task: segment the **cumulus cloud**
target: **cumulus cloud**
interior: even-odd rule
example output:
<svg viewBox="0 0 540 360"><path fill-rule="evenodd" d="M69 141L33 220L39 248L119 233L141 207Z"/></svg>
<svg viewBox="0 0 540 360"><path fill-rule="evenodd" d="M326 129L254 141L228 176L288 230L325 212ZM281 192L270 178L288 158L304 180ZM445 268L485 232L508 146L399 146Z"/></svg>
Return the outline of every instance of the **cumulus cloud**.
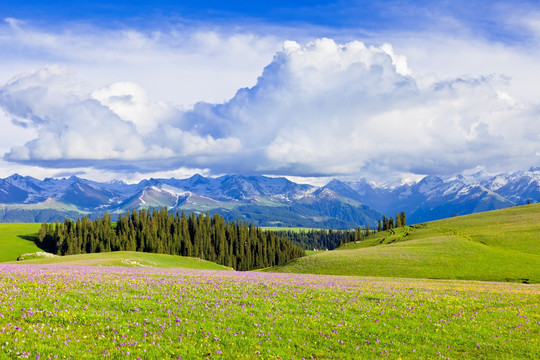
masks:
<svg viewBox="0 0 540 360"><path fill-rule="evenodd" d="M39 136L22 146L14 146L6 156L7 160L20 161L48 161L72 159L104 159L127 158L140 154L143 145L130 123L124 121L98 102L84 95L67 71L55 66L16 78L0 89L0 103L13 117L15 121L26 127L38 128ZM122 143L114 140L118 138L123 138Z"/></svg>
<svg viewBox="0 0 540 360"><path fill-rule="evenodd" d="M150 101L144 89L135 83L119 82L103 88L87 90L62 68L50 67L18 77L0 88L0 105L18 126L35 129L38 134L33 140L12 147L4 157L10 161L51 166L78 167L84 164L100 169L121 169L143 173L188 168L201 168L213 173L254 173L299 176L327 176L400 172L415 174L448 174L476 167L529 167L536 160L540 142L539 106L516 99L507 91L507 78L492 75L480 77L464 76L441 80L434 76L417 78L408 66L406 57L396 53L391 45L367 46L358 40L341 45L330 39L319 39L303 45L288 40L265 68L254 87L240 89L230 100L220 104L201 102L188 111L163 103Z"/></svg>
<svg viewBox="0 0 540 360"><path fill-rule="evenodd" d="M219 136L232 136L242 139L243 153L240 158L252 159L235 165L244 171L293 175L297 176L401 172L446 174L480 165L506 167L516 165L527 167L536 160L537 141L526 134L540 134L537 107L518 101L502 91L506 85L506 79L497 76L465 77L443 80L433 77L419 81L412 76L404 56L395 54L391 46L367 47L359 41L340 45L329 39L320 39L303 46L293 42L285 42L283 49L266 68L254 87L240 90L235 97L225 104L213 106L202 104L186 115L187 120L202 132Z"/></svg>
<svg viewBox="0 0 540 360"><path fill-rule="evenodd" d="M84 165L109 168L114 167L155 171L163 166L178 167L186 157L207 156L216 153L225 153L237 147L237 139L215 139L208 135L202 136L182 130L176 123L180 112L177 108L161 103L148 103L143 89L134 84L126 83L114 84L108 87L88 92L73 78L67 70L56 66L51 66L17 77L0 88L0 105L11 117L14 123L26 128L34 128L39 136L23 144L13 146L4 157L8 161L37 164L47 167L77 167Z"/></svg>
<svg viewBox="0 0 540 360"><path fill-rule="evenodd" d="M146 91L142 87L135 83L129 82L118 82L106 87L94 90L91 95L94 98L123 120L133 123L139 133L146 134L156 130L161 125L179 116L179 109L162 102L154 103L149 102Z"/></svg>
<svg viewBox="0 0 540 360"><path fill-rule="evenodd" d="M153 101L165 101L188 107L199 101L220 102L233 96L238 88L253 85L262 68L271 60L272 56L280 47L281 41L273 35L259 35L249 32L231 31L213 26L190 27L180 24L147 31L126 27L119 29L106 29L80 23L60 24L56 27L42 28L31 22L10 18L0 22L0 82L5 83L15 74L42 67L48 64L57 64L71 69L94 87L103 87L115 82L133 81L146 89L148 98Z"/></svg>

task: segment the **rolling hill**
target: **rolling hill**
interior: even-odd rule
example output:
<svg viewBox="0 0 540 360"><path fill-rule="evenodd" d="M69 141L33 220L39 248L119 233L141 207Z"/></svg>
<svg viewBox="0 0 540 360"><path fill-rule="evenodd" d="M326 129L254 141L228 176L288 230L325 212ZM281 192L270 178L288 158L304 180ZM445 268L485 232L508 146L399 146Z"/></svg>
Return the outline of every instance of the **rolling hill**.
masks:
<svg viewBox="0 0 540 360"><path fill-rule="evenodd" d="M197 258L160 254L125 251L115 252L84 254L31 259L20 261L11 261L5 263L18 264L51 264L64 265L93 266L114 266L137 267L156 267L197 269L218 270L231 270L233 269L208 261L202 260Z"/></svg>
<svg viewBox="0 0 540 360"><path fill-rule="evenodd" d="M343 275L409 277L414 278L455 279L540 283L540 204L532 204L471 215L456 217L395 229L374 234L362 241L346 244L333 251L323 252L295 260L283 266L266 269L266 271L300 273Z"/></svg>
<svg viewBox="0 0 540 360"><path fill-rule="evenodd" d="M264 271L338 275L454 279L540 283L540 203L457 217L404 227L376 233L361 241L345 244L334 251L320 252L313 255L297 259L283 266L270 268ZM42 259L24 260L28 264L62 263L66 264L177 267L216 269L224 267L197 259L165 255L130 252L116 252L114 253L88 254ZM0 262L14 261L20 254L39 251L32 239L39 228L39 224L0 224L0 247Z"/></svg>

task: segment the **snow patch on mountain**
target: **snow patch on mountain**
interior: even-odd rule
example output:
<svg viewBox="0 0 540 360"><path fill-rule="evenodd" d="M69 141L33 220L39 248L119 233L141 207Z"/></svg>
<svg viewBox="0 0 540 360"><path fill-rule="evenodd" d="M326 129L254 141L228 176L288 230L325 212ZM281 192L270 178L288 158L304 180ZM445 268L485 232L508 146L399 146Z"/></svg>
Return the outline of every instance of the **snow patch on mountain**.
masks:
<svg viewBox="0 0 540 360"><path fill-rule="evenodd" d="M425 177L414 183L376 184L363 178L350 182L334 180L322 187L296 183L281 177L226 175L214 178L197 175L187 179L148 179L135 184L127 184L121 181L101 183L83 179L73 176L69 178L40 180L15 174L0 181L0 204L19 205L24 204L25 209L38 208L68 209L87 213L108 211L112 213L124 212L134 208L166 206L170 209L185 209L191 211L229 211L233 208L243 207L238 216L252 216L244 212L251 206L257 206L260 214L262 207L268 210L262 211L271 223L275 208L285 208L299 212L297 217L329 219L329 214L317 215L331 209L342 216L348 216L339 209L354 207L356 212L363 205L389 216L405 210L409 222L425 221L453 215L458 215L521 204L540 201L540 169L532 168L527 171L490 175L480 171L443 178L431 175ZM303 216L304 211L309 211L311 215Z"/></svg>

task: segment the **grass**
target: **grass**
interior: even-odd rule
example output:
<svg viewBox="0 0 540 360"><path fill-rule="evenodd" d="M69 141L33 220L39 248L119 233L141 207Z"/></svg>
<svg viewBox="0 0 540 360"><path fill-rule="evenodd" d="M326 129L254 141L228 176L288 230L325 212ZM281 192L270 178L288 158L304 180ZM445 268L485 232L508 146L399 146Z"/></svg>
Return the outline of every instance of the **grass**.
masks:
<svg viewBox="0 0 540 360"><path fill-rule="evenodd" d="M16 260L19 256L25 253L31 253L41 251L34 242L41 224L31 223L5 223L0 225L0 262Z"/></svg>
<svg viewBox="0 0 540 360"><path fill-rule="evenodd" d="M65 359L302 359L372 359L379 358L406 359L533 359L540 355L540 285L476 281L413 279L403 277L444 277L515 281L540 279L538 272L540 256L537 252L540 206L528 206L436 222L378 233L361 242L348 244L338 250L319 252L280 268L306 272L384 275L396 278L320 276L314 275L178 269L180 260L206 265L199 260L165 255L125 252L77 255L47 259L35 259L0 266L0 358ZM9 235L2 235L7 245L21 244L23 227ZM120 267L71 265L125 265Z"/></svg>
<svg viewBox="0 0 540 360"><path fill-rule="evenodd" d="M462 279L540 283L540 203L523 206L442 220L373 234L363 241L346 244L337 250L312 253L285 265L263 270L284 272L322 274L403 277L441 279ZM198 260L183 260L179 257L167 257L163 255L121 252L121 253L88 254L62 258L27 260L39 264L61 262L65 264L96 265L128 265L201 268L220 265L209 263L204 265ZM39 224L0 224L0 261L14 261L20 254L40 251L31 240L39 228ZM309 230L301 228L265 228L272 229Z"/></svg>
<svg viewBox="0 0 540 360"><path fill-rule="evenodd" d="M377 276L390 276L443 279L465 279L491 281L505 281L535 283L540 283L540 203L489 212L453 218L376 233L362 241L346 244L336 250L313 255L295 260L285 265L265 270L283 272L346 275Z"/></svg>
<svg viewBox="0 0 540 360"><path fill-rule="evenodd" d="M440 236L449 236L456 235L468 240L495 247L524 253L540 255L540 204L528 205L445 219L373 234L365 241L345 245L340 249L349 249L367 247L382 244Z"/></svg>
<svg viewBox="0 0 540 360"><path fill-rule="evenodd" d="M324 229L317 228L297 227L286 227L272 226L270 227L262 227L260 228L264 231L278 231L276 232L283 231L289 231L297 233L299 233L303 231L306 232L313 230L326 230Z"/></svg>
<svg viewBox="0 0 540 360"><path fill-rule="evenodd" d="M289 274L144 268L0 265L0 358L63 359L248 359L373 359L377 358L408 359L534 359L540 352L540 286L506 283L361 278Z"/></svg>
<svg viewBox="0 0 540 360"><path fill-rule="evenodd" d="M90 265L95 266L111 266L146 267L180 268L195 269L222 270L231 270L231 269L221 265L212 262L190 257L184 257L171 255L123 251L118 252L98 253L62 256L58 256L51 258L43 258L12 262L7 262L14 264L52 264L71 265L86 266Z"/></svg>
<svg viewBox="0 0 540 360"><path fill-rule="evenodd" d="M305 250L306 256L308 256L320 253L326 250Z"/></svg>

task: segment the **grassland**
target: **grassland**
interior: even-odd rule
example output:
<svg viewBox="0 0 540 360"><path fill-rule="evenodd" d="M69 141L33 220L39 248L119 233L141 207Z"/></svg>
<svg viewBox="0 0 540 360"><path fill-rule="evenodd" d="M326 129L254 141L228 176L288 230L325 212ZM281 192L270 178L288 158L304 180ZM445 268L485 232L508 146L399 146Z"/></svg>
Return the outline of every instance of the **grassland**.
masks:
<svg viewBox="0 0 540 360"><path fill-rule="evenodd" d="M306 256L308 256L320 253L325 250L305 250Z"/></svg>
<svg viewBox="0 0 540 360"><path fill-rule="evenodd" d="M286 265L269 269L266 271L321 274L405 277L443 279L459 279L540 283L540 203L477 214L452 218L423 224L395 229L374 234L362 241L347 244L333 251L316 254L295 260Z"/></svg>
<svg viewBox="0 0 540 360"><path fill-rule="evenodd" d="M231 269L221 265L212 262L190 257L184 257L171 255L123 251L116 252L100 253L61 256L57 256L50 258L43 258L12 262L6 263L19 264L57 264L61 265L94 266L116 266L139 267L153 267L176 268L198 269L219 270L231 270Z"/></svg>
<svg viewBox="0 0 540 360"><path fill-rule="evenodd" d="M16 260L19 256L25 253L31 253L41 251L34 242L34 238L36 237L40 227L40 224L32 223L5 223L0 225L0 262Z"/></svg>
<svg viewBox="0 0 540 360"><path fill-rule="evenodd" d="M165 255L124 252L78 255L0 264L0 358L5 359L209 359L419 359L534 359L540 354L540 285L456 280L409 279L415 277L539 282L540 206L535 205L423 224L374 234L362 242L346 244L338 250L318 252L280 268L303 272L361 275L396 276L383 278L202 270L197 268L217 265L195 259ZM14 249L37 230L38 224L23 224L34 228L5 224L0 226L13 226L11 234L2 233L6 244ZM9 256L29 251L16 250Z"/></svg>
<svg viewBox="0 0 540 360"><path fill-rule="evenodd" d="M43 359L280 359L374 359L378 358L407 359L534 359L540 352L540 285L399 279L384 279L245 272L144 268L40 265L0 265L0 357L8 359L22 358Z"/></svg>
<svg viewBox="0 0 540 360"><path fill-rule="evenodd" d="M323 230L325 229L317 228L297 227L287 227L271 226L267 226L265 227L261 227L262 230L271 231L291 231L297 233L304 231L319 230Z"/></svg>

